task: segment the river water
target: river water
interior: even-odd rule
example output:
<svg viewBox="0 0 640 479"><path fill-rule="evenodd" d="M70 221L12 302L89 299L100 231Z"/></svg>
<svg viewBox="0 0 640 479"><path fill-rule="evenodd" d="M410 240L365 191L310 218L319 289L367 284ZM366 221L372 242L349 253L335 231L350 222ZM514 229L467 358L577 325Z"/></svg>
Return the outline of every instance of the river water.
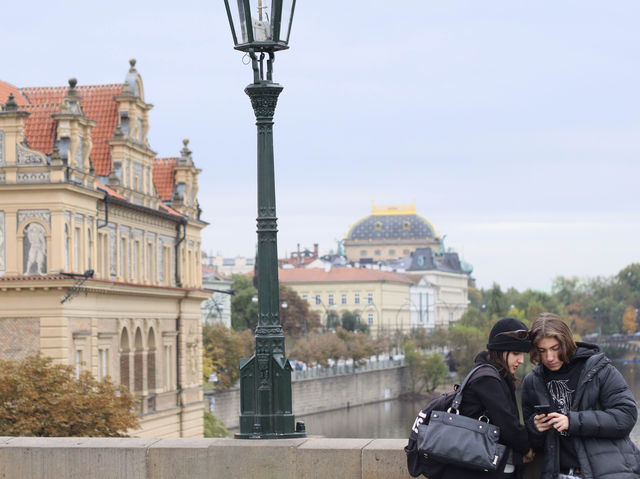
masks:
<svg viewBox="0 0 640 479"><path fill-rule="evenodd" d="M305 421L307 433L310 436L365 438L408 438L410 429L419 410L424 407L425 401L407 401L394 400L312 415L296 417L296 419ZM640 363L629 363L625 364L615 363L629 384L636 400L640 399ZM632 439L640 442L640 422L638 422L631 434Z"/></svg>

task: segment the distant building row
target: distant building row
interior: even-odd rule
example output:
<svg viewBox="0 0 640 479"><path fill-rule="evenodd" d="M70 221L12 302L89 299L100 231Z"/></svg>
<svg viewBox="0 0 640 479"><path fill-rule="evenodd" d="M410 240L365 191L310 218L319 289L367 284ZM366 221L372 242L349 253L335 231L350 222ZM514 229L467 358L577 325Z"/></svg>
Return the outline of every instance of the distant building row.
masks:
<svg viewBox="0 0 640 479"><path fill-rule="evenodd" d="M414 205L398 207L374 207L371 214L353 223L336 253L319 257L317 243L312 250L300 249L280 261L279 281L296 291L326 321L332 312L339 316L345 311L356 312L362 321L367 323L374 335L382 331L398 330L407 331L416 328L431 330L438 327L447 327L459 319L468 306L468 283L472 267L460 259L457 253L445 250L443 237L438 236L434 226L426 219L416 214ZM206 284L219 274L250 274L253 270L253 259L241 258L225 259L218 255L204 260L203 275ZM230 299L217 293L203 310L203 319L212 320L211 305L221 307L219 317ZM230 288L231 280L218 276L220 287Z"/></svg>

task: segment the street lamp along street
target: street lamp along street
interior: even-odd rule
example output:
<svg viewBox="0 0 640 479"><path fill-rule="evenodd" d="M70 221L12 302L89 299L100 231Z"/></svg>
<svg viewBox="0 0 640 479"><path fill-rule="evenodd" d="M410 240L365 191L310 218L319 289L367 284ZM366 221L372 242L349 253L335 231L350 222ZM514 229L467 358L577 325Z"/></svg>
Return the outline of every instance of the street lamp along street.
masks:
<svg viewBox="0 0 640 479"><path fill-rule="evenodd" d="M283 88L272 80L274 52L287 49L296 0L224 0L235 48L248 53L251 59L254 81L244 89L250 98L256 118L257 131L258 209L257 227L258 241L257 267L259 316L255 334L255 351L251 359L240 359L240 386L241 400L240 432L234 436L239 439L281 439L306 437L304 422L296 422L292 413L291 366L285 355L285 345L279 310L280 303L279 296L277 250L277 225L275 197L273 134L273 119L278 97ZM267 67L265 76L264 62L265 57Z"/></svg>

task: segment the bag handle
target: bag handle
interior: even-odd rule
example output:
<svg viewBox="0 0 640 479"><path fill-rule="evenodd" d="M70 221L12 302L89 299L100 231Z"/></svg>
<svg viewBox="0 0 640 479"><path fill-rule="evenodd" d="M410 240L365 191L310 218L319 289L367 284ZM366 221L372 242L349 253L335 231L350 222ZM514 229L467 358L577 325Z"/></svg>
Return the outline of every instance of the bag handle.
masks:
<svg viewBox="0 0 640 479"><path fill-rule="evenodd" d="M499 377L499 372L493 365L484 363L477 366L472 369L465 378L459 388L450 408L448 408L447 412L455 411L456 414L459 414L459 408L462 401L463 395L463 389L471 379L474 374L480 369L484 367L491 367L496 373Z"/></svg>

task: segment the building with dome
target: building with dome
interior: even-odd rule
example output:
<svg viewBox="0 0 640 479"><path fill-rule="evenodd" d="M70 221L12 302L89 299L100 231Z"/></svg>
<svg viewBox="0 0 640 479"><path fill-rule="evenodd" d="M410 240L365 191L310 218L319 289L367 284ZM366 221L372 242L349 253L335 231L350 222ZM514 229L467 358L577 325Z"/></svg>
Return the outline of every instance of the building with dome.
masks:
<svg viewBox="0 0 640 479"><path fill-rule="evenodd" d="M343 243L347 260L357 262L377 262L409 256L419 248L432 248L440 252L441 241L433 224L427 219L416 213L416 207L414 203L409 205L383 207L373 204L371 214L358 220L349 228Z"/></svg>
<svg viewBox="0 0 640 479"><path fill-rule="evenodd" d="M210 296L202 288L200 269L201 231L204 227L197 200L198 172L185 139L179 156L158 159L148 141L150 104L145 101L143 82L132 60L122 82L100 85L80 85L72 78L67 86L19 88L0 81L0 283L2 303L0 310L0 359L19 360L38 353L73 367L77 376L86 369L99 379L109 375L115 383L125 385L138 397L141 429L128 432L139 437L203 437L202 345L200 303Z"/></svg>

